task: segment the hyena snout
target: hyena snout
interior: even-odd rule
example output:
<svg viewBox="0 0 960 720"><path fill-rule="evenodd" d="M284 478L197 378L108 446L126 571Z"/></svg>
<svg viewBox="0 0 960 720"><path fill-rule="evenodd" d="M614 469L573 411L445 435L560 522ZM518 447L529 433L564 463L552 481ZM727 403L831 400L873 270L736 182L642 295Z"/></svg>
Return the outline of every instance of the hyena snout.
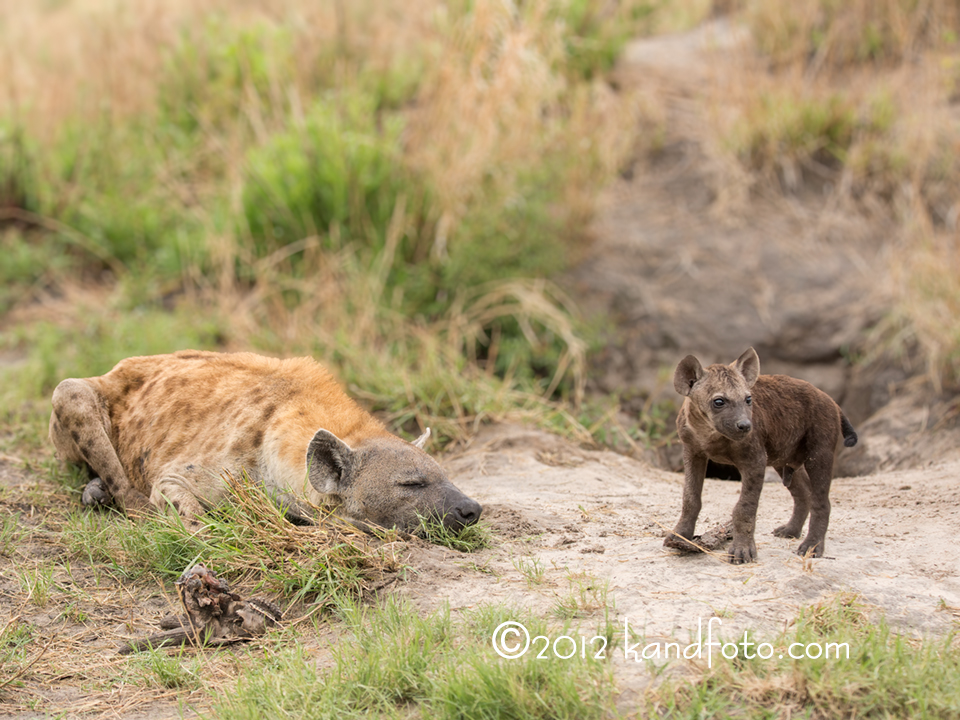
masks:
<svg viewBox="0 0 960 720"><path fill-rule="evenodd" d="M482 513L482 506L476 501L461 493L447 497L438 514L445 527L451 530L457 531L474 524L479 520Z"/></svg>
<svg viewBox="0 0 960 720"><path fill-rule="evenodd" d="M751 414L729 413L723 416L714 419L714 427L723 435L732 440L741 440L747 437L751 432L753 428Z"/></svg>

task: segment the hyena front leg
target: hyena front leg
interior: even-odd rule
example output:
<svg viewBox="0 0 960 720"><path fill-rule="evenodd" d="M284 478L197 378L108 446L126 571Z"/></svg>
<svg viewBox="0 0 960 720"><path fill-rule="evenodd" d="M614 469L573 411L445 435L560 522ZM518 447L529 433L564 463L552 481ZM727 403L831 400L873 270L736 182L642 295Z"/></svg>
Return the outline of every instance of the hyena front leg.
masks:
<svg viewBox="0 0 960 720"><path fill-rule="evenodd" d="M179 515L187 527L196 528L200 524L198 519L208 507L216 505L227 492L225 481L221 476L197 464L190 464L167 470L153 486L149 501L158 508L172 511Z"/></svg>
<svg viewBox="0 0 960 720"><path fill-rule="evenodd" d="M707 457L692 450L685 445L683 451L685 479L682 502L681 516L673 532L665 537L664 546L683 550L696 550L699 549L684 540L693 540L696 523L702 506L701 496L707 465Z"/></svg>

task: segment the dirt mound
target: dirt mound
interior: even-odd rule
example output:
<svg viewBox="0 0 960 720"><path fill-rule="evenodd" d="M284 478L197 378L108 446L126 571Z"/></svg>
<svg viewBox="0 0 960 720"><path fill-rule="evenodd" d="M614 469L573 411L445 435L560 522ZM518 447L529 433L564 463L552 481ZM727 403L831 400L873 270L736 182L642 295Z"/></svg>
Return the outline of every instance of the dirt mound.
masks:
<svg viewBox="0 0 960 720"><path fill-rule="evenodd" d="M868 224L849 223L839 218L806 224L801 218L778 212L771 202L757 200L742 226L725 227L712 221L705 207L698 207L683 184L697 185L694 169L683 171L667 182L657 168L670 163L684 163L686 153L697 154L697 149L679 144L657 162L652 173L621 181L607 192L608 207L593 226L596 238L590 256L568 278L587 313L605 312L616 326L598 363L597 389L608 393L632 384L654 388L665 385L659 371L672 366L686 353L696 353L704 362L730 362L752 344L760 353L764 372L787 372L815 382L835 396L843 394L847 372L842 349L855 345L863 331L877 321L886 306L877 274L883 272L883 262L872 245L875 229Z"/></svg>

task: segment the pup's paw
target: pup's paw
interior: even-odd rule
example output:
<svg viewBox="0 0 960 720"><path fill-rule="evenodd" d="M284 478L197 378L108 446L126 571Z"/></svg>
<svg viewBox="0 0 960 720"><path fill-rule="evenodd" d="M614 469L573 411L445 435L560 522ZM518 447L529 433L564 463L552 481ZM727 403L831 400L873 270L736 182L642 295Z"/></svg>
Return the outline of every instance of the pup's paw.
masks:
<svg viewBox="0 0 960 720"><path fill-rule="evenodd" d="M700 537L698 536L688 539L681 536L675 533L671 532L666 535L663 543L664 547L678 550L689 553L698 553L703 551L699 544Z"/></svg>
<svg viewBox="0 0 960 720"><path fill-rule="evenodd" d="M784 538L800 538L802 528L796 528L788 524L785 524L774 529L773 534L774 536Z"/></svg>
<svg viewBox="0 0 960 720"><path fill-rule="evenodd" d="M739 540L735 539L728 553L728 558L732 564L744 564L756 561L756 546L752 540Z"/></svg>
<svg viewBox="0 0 960 720"><path fill-rule="evenodd" d="M820 541L808 537L803 540L796 553L801 556L807 556L809 552L809 555L815 558L823 557L824 543L822 540Z"/></svg>

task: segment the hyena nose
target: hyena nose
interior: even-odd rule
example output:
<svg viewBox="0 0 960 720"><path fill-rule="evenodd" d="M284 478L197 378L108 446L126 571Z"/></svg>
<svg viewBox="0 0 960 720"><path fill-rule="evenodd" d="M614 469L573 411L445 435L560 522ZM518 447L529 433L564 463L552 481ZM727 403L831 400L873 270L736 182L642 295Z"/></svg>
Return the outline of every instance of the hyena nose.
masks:
<svg viewBox="0 0 960 720"><path fill-rule="evenodd" d="M464 526L470 525L476 523L480 518L482 511L482 506L477 502L468 498L456 507L456 513L458 521Z"/></svg>
<svg viewBox="0 0 960 720"><path fill-rule="evenodd" d="M736 426L739 431L744 434L748 433L752 429L752 424L750 420L744 419L739 421L738 421Z"/></svg>

